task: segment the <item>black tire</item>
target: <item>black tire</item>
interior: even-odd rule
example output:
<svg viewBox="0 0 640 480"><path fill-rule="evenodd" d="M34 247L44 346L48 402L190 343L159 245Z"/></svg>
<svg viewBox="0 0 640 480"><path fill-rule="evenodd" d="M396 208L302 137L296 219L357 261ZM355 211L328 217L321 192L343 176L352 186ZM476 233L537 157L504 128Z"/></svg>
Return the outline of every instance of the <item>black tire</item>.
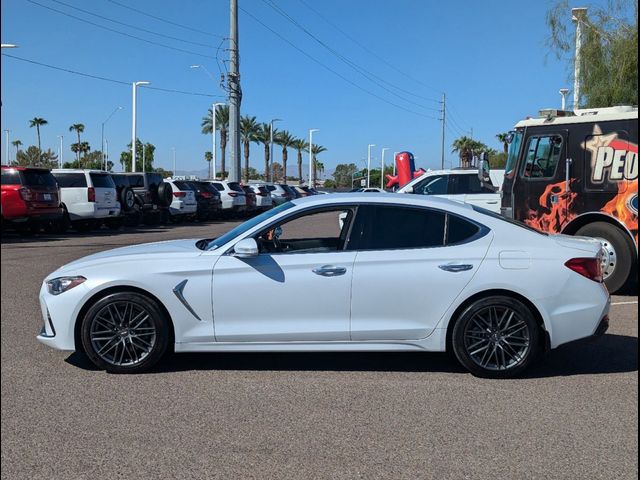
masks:
<svg viewBox="0 0 640 480"><path fill-rule="evenodd" d="M136 203L136 198L135 194L131 188L132 187L125 187L120 191L119 200L123 211L128 212L132 211L135 207Z"/></svg>
<svg viewBox="0 0 640 480"><path fill-rule="evenodd" d="M496 379L510 378L521 374L536 358L540 351L541 329L529 308L521 302L509 296L491 296L476 300L463 311L455 321L452 336L452 349L459 362L475 376Z"/></svg>
<svg viewBox="0 0 640 480"><path fill-rule="evenodd" d="M173 200L173 193L172 186L168 183L163 181L158 185L157 192L158 198L158 202L161 207L169 207Z"/></svg>
<svg viewBox="0 0 640 480"><path fill-rule="evenodd" d="M169 321L157 302L137 292L119 292L110 294L97 300L87 311L81 321L81 338L83 350L95 366L111 373L140 373L153 367L166 353L169 341ZM136 326L139 320L138 313L149 317Z"/></svg>
<svg viewBox="0 0 640 480"><path fill-rule="evenodd" d="M621 289L630 279L631 274L634 269L635 251L635 247L630 237L618 227L612 224L604 222L594 222L579 229L575 235L598 238L605 241L605 250L607 250L609 255L609 261L605 267L605 270L610 269L606 272L605 279L605 284L610 292L614 293Z"/></svg>

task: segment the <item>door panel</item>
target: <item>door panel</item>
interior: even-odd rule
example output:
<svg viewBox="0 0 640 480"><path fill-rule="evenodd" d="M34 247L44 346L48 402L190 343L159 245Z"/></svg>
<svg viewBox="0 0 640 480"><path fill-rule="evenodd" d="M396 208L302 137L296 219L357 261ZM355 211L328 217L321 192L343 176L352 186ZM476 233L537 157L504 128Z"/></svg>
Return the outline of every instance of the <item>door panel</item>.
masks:
<svg viewBox="0 0 640 480"><path fill-rule="evenodd" d="M272 342L295 341L343 341L349 339L349 323L351 282L356 252L334 251L326 253L261 254L253 258L242 259L229 255L222 256L215 265L213 277L213 306L216 341L221 342ZM327 275L322 273L321 267L343 269Z"/></svg>
<svg viewBox="0 0 640 480"><path fill-rule="evenodd" d="M368 251L358 252L354 266L352 288L351 340L414 340L427 337L439 323L446 311L475 274L488 250L493 234L491 233L471 243L457 246L402 250Z"/></svg>

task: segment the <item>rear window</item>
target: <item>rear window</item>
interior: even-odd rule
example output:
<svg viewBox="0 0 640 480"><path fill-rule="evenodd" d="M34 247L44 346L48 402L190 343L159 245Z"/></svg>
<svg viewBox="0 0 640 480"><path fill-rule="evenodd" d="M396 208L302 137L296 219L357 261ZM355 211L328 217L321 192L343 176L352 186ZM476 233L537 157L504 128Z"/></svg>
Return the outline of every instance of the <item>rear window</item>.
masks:
<svg viewBox="0 0 640 480"><path fill-rule="evenodd" d="M2 185L17 185L21 184L21 179L18 171L13 169L2 169L2 173L1 175L2 181Z"/></svg>
<svg viewBox="0 0 640 480"><path fill-rule="evenodd" d="M262 187L258 187L259 192L263 194L267 194L269 193L268 188L260 186Z"/></svg>
<svg viewBox="0 0 640 480"><path fill-rule="evenodd" d="M138 188L144 188L144 178L142 174L138 175L129 175L129 184L131 187Z"/></svg>
<svg viewBox="0 0 640 480"><path fill-rule="evenodd" d="M129 179L127 176L123 175L111 175L113 181L116 186L123 187L129 186Z"/></svg>
<svg viewBox="0 0 640 480"><path fill-rule="evenodd" d="M158 187L163 181L163 179L161 175L157 174L147 174L147 180L149 189L154 189Z"/></svg>
<svg viewBox="0 0 640 480"><path fill-rule="evenodd" d="M276 187L272 185L268 185L270 186L266 186L266 189L270 192L272 192L276 190Z"/></svg>
<svg viewBox="0 0 640 480"><path fill-rule="evenodd" d="M174 181L173 183L178 189L183 190L195 190L195 187L190 184L189 182L181 181Z"/></svg>
<svg viewBox="0 0 640 480"><path fill-rule="evenodd" d="M90 177L94 188L115 188L115 184L113 180L109 174L102 174L90 173Z"/></svg>
<svg viewBox="0 0 640 480"><path fill-rule="evenodd" d="M55 178L57 179L58 183L61 188L80 188L87 187L86 177L84 173L56 173Z"/></svg>
<svg viewBox="0 0 640 480"><path fill-rule="evenodd" d="M228 184L229 188L233 191L245 193L242 187L239 183L235 182L229 182Z"/></svg>
<svg viewBox="0 0 640 480"><path fill-rule="evenodd" d="M219 191L224 191L224 186L220 183L212 183L213 186Z"/></svg>

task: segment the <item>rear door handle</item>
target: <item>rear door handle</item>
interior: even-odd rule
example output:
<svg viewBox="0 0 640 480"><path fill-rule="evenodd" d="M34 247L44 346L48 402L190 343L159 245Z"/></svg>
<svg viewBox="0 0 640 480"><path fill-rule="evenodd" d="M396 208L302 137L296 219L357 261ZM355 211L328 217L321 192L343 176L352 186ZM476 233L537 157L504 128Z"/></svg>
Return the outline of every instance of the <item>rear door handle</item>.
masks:
<svg viewBox="0 0 640 480"><path fill-rule="evenodd" d="M444 264L446 265L441 265L437 268L439 268L444 271L455 273L467 271L471 270L474 266L471 264Z"/></svg>
<svg viewBox="0 0 640 480"><path fill-rule="evenodd" d="M329 277L341 276L345 274L347 270L345 267L338 267L330 265L324 265L326 266L319 267L312 270L315 274L322 276Z"/></svg>

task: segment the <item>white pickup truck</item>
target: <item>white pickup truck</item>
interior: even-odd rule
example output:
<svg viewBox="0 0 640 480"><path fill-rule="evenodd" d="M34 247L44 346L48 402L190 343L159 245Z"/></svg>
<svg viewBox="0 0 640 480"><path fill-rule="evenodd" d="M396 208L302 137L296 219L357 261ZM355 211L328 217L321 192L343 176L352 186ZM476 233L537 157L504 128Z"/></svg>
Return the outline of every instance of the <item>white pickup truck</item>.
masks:
<svg viewBox="0 0 640 480"><path fill-rule="evenodd" d="M455 169L430 171L415 179L398 190L398 193L407 193L427 195L432 195L462 202L473 204L500 214L501 200L501 188L505 170L491 170L488 177L484 182L480 181L477 168L474 169Z"/></svg>

